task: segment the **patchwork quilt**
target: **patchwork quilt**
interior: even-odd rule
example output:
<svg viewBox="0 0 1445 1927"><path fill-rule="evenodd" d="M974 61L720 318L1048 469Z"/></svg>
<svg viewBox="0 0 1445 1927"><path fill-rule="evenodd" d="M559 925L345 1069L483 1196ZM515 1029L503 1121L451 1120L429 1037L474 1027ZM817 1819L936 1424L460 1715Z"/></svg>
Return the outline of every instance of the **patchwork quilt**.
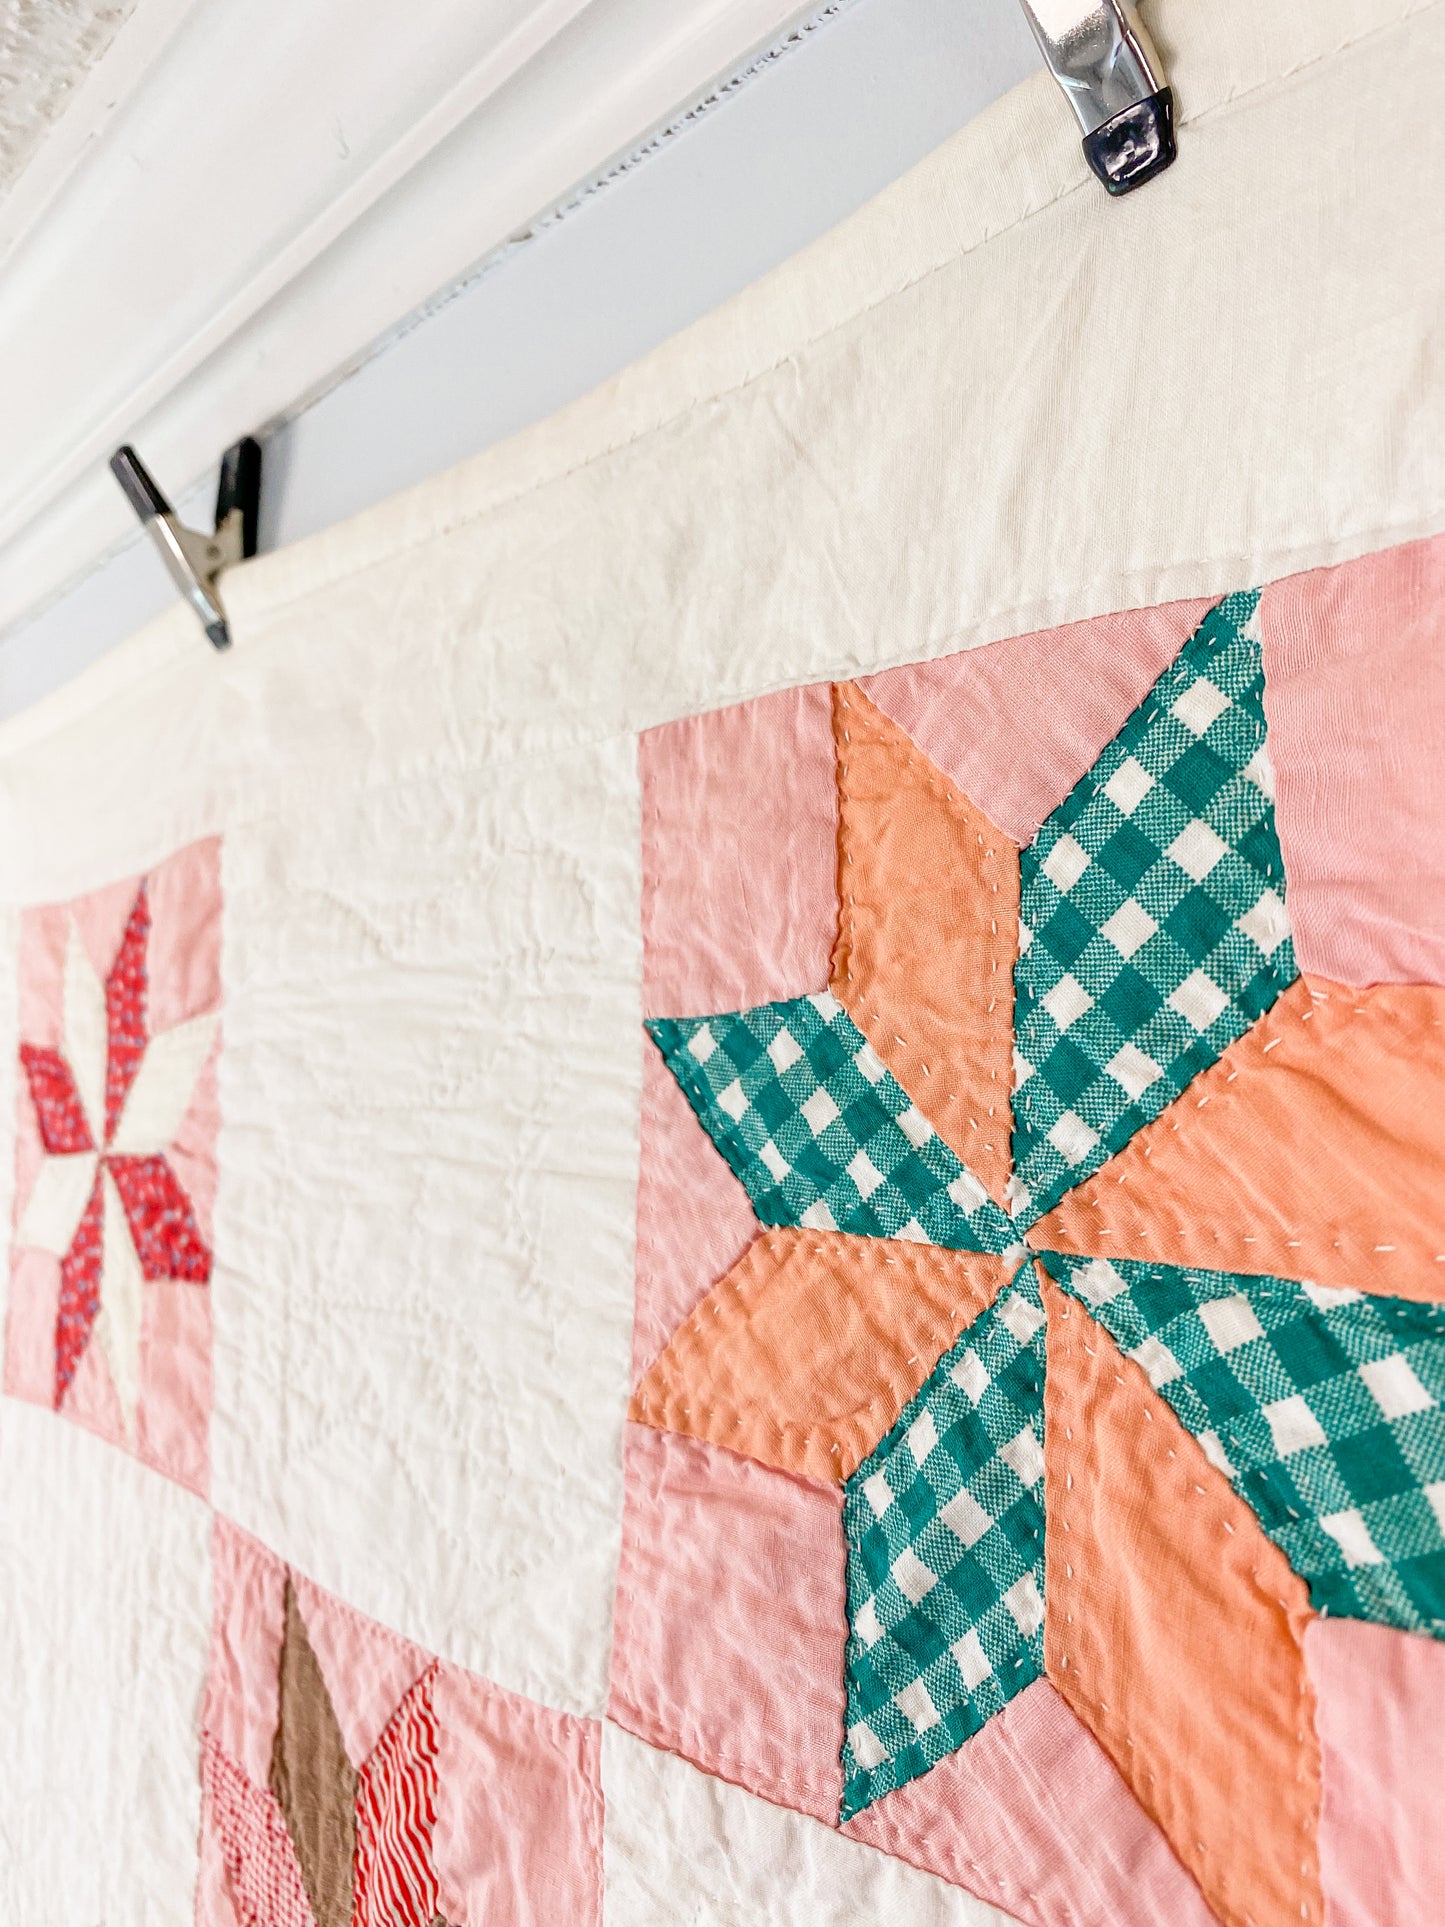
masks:
<svg viewBox="0 0 1445 1927"><path fill-rule="evenodd" d="M1270 125L1283 169L1293 122L1363 139L1387 82L1442 44L1439 8L1345 6L1265 35L1273 80L1256 98L1217 52L1243 16L1170 14L1201 125L1142 213L1085 200L1067 128L1056 157L1028 158L1036 89L892 202L890 256L875 225L662 357L642 382L352 534L228 578L236 651L216 662L178 616L0 737L0 1055L13 1134L0 1431L0 1914L39 1927L867 1927L1431 1927L1445 1909L1445 531L1440 392L1390 334L1429 335L1402 279L1381 319L1359 260L1399 256L1395 197L1339 228L1233 192ZM1243 247L1301 248L1332 297L1287 274L1277 316L1315 357L1277 492L1212 444L1168 504L1131 473L1090 546L1047 508L1066 473L1107 470L1112 442L1042 463L1044 373L1019 377L1023 425L1009 430L952 337L962 311L996 312L1075 227L1075 292L1184 217L1169 194L1228 212L1169 257L1209 281ZM1186 294L1204 442L1236 372ZM978 235L920 266L950 180L980 203ZM1017 503L961 532L942 503Z"/></svg>

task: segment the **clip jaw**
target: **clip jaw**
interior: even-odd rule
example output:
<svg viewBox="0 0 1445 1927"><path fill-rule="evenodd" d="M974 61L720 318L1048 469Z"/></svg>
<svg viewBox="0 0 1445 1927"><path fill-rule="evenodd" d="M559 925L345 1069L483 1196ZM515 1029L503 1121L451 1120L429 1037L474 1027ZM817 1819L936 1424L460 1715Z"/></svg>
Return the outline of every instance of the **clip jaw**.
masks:
<svg viewBox="0 0 1445 1927"><path fill-rule="evenodd" d="M1113 196L1130 192L1163 171L1176 157L1172 97L1157 52L1129 0L1022 0L1024 12L1050 70L1067 96L1083 131L1083 150L1093 172Z"/></svg>
<svg viewBox="0 0 1445 1927"><path fill-rule="evenodd" d="M218 651L230 647L230 632L216 587L221 571L256 554L261 462L260 445L248 437L230 447L222 461L213 536L184 527L147 469L129 444L120 448L110 460L111 470L150 536L180 593L193 606L211 643Z"/></svg>

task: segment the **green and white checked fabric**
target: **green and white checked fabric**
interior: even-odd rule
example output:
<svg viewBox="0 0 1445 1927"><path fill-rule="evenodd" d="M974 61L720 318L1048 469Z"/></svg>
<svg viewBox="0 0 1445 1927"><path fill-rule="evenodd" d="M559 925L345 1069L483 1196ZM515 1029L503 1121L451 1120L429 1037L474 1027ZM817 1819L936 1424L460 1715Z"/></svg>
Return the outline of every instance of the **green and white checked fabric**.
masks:
<svg viewBox="0 0 1445 1927"><path fill-rule="evenodd" d="M1231 594L1212 610L1154 689L1021 855L1020 952L1015 972L1014 1209L1030 1221L1105 1162L1270 1006L1298 975L1284 905L1284 879L1264 748L1263 675L1255 620L1258 592Z"/></svg>
<svg viewBox="0 0 1445 1927"><path fill-rule="evenodd" d="M1049 1254L1042 1261L1139 1365L1246 1501L1309 1587L1317 1610L1445 1636L1445 1307L1363 1295L1280 1279Z"/></svg>
<svg viewBox="0 0 1445 1927"><path fill-rule="evenodd" d="M1034 1267L1030 1261L999 1300L962 1335L886 1438L846 1484L843 1516L848 1548L847 1728L840 1823L953 1752L1043 1670L1044 1500L1043 1411L1045 1321Z"/></svg>
<svg viewBox="0 0 1445 1927"><path fill-rule="evenodd" d="M1018 1244L1015 1227L922 1116L837 1000L827 993L709 1018L652 1021L646 1026L704 1127L748 1192L761 1222L928 1242L949 1248L1002 1253Z"/></svg>

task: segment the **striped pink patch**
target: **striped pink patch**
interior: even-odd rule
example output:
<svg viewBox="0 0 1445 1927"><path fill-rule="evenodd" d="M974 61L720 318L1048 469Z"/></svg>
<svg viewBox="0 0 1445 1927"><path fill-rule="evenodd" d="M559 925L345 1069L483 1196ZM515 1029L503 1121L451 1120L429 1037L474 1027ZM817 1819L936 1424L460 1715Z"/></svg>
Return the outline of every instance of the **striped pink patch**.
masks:
<svg viewBox="0 0 1445 1927"><path fill-rule="evenodd" d="M218 1744L210 1733L202 1734L202 1780L208 1820L218 1840L234 1906L242 1927L315 1927L294 1848L277 1800L268 1790L257 1786Z"/></svg>
<svg viewBox="0 0 1445 1927"><path fill-rule="evenodd" d="M430 1927L438 1912L438 1885L432 1858L432 1840L436 1821L438 1733L432 1704L437 1668L434 1662L402 1699L361 1770L357 1787L353 1927Z"/></svg>

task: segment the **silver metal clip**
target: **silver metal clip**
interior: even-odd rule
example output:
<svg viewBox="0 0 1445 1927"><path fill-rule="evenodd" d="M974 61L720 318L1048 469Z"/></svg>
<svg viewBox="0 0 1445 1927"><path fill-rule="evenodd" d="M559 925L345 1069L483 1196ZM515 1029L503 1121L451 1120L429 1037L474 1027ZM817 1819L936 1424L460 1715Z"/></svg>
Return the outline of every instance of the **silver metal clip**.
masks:
<svg viewBox="0 0 1445 1927"><path fill-rule="evenodd" d="M132 447L123 445L111 458L110 468L152 539L177 588L195 610L212 645L220 651L230 646L230 633L216 584L222 571L256 553L261 467L261 445L246 437L227 450L220 471L214 533L209 536L185 527Z"/></svg>
<svg viewBox="0 0 1445 1927"><path fill-rule="evenodd" d="M1129 0L1021 0L1024 13L1051 71L1068 98L1083 132L1083 149L1092 170L1112 195L1128 193L1164 170L1176 157L1172 96L1157 52Z"/></svg>

